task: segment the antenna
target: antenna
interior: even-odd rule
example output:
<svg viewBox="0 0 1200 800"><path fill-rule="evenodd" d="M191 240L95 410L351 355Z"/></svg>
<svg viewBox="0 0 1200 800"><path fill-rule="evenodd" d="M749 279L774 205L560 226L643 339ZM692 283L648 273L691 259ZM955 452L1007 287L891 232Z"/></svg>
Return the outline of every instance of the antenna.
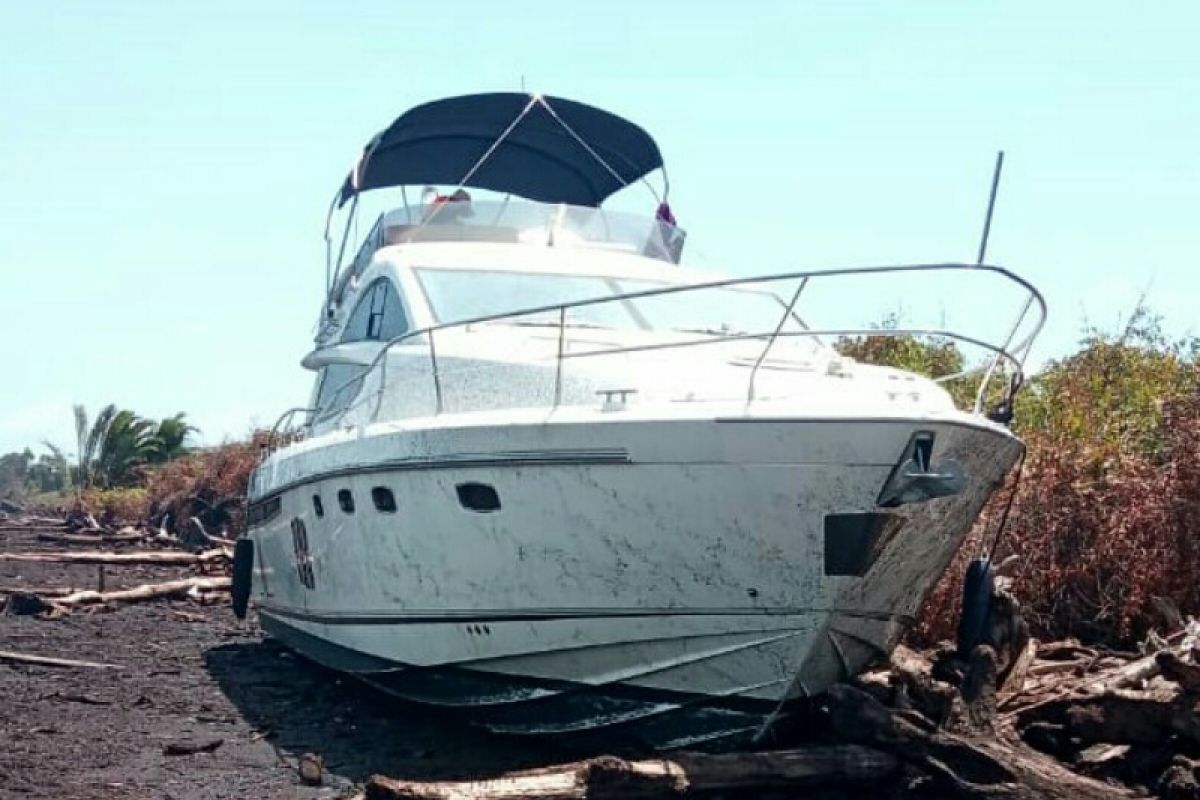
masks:
<svg viewBox="0 0 1200 800"><path fill-rule="evenodd" d="M525 76L522 74L520 77L521 92L526 94L526 89Z"/></svg>
<svg viewBox="0 0 1200 800"><path fill-rule="evenodd" d="M997 194L1004 161L1004 150L999 150L997 154L987 210L976 263L980 266L984 263Z"/></svg>

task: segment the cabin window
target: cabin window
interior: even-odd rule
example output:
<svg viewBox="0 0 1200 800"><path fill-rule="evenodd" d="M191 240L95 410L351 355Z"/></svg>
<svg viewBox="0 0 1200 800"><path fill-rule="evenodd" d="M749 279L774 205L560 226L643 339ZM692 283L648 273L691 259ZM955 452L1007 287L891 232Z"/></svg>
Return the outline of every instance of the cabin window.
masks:
<svg viewBox="0 0 1200 800"><path fill-rule="evenodd" d="M391 278L379 278L373 282L363 291L357 304L347 322L340 339L341 343L361 341L388 341L409 331L409 324L402 301Z"/></svg>
<svg viewBox="0 0 1200 800"><path fill-rule="evenodd" d="M353 514L355 510L355 504L353 496L349 489L340 489L337 494L338 504L342 511L347 514Z"/></svg>
<svg viewBox="0 0 1200 800"><path fill-rule="evenodd" d="M514 309L548 306L613 295L620 293L611 280L599 277L581 275L539 274L485 270L436 269L423 267L414 270L438 322L445 323L510 312ZM636 329L646 327L626 302L582 305L569 310L569 324L618 329ZM530 323L558 323L558 312L551 311L536 315L521 315L516 321Z"/></svg>
<svg viewBox="0 0 1200 800"><path fill-rule="evenodd" d="M321 518L324 516L324 512L323 503L320 495L314 494L312 497L312 504L316 517Z"/></svg>
<svg viewBox="0 0 1200 800"><path fill-rule="evenodd" d="M365 367L352 364L333 364L322 368L320 372L320 380L315 406L317 408L316 419L325 419L343 410L357 397L362 385Z"/></svg>
<svg viewBox="0 0 1200 800"><path fill-rule="evenodd" d="M378 486L373 488L371 492L374 505L377 511L385 513L395 513L397 509L397 504L393 492L387 487Z"/></svg>
<svg viewBox="0 0 1200 800"><path fill-rule="evenodd" d="M456 490L460 503L465 509L480 513L488 513L500 510L501 506L500 499L496 490L492 485L474 482L470 482L456 485Z"/></svg>

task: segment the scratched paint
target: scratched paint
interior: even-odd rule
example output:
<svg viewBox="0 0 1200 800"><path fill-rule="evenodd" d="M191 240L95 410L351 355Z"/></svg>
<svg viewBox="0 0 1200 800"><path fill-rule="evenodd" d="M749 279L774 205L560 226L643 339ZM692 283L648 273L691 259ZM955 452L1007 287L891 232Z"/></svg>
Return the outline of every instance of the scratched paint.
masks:
<svg viewBox="0 0 1200 800"><path fill-rule="evenodd" d="M718 422L702 419L508 424L410 432L383 426L375 434L331 437L336 441L286 452L268 475L282 487L304 476L392 459L444 457L440 465L348 474L285 488L281 515L255 534L268 577L255 583L262 608L311 615L287 623L339 646L405 665L458 668L599 687L613 684L707 695L771 700L820 691L892 648L1019 448L1007 431L969 418L941 421L892 419L868 423L836 420ZM900 508L907 522L862 578L823 575L823 527L825 514L869 510L913 430L936 432L934 459L955 458L970 476L963 494ZM448 455L625 452L629 463L549 463L455 467ZM469 480L493 485L501 497L501 511L482 515L460 507L454 486ZM316 588L306 589L294 568L288 521L298 517L306 523ZM399 507L395 515L376 512L370 501L373 486L390 487ZM609 710L576 722L577 726L604 725L642 712ZM342 513L333 498L342 487L351 489L357 501L354 515ZM496 697L462 696L454 701L465 706L494 702ZM316 518L311 495L323 496L326 515ZM467 616L494 618L485 624L461 622Z"/></svg>

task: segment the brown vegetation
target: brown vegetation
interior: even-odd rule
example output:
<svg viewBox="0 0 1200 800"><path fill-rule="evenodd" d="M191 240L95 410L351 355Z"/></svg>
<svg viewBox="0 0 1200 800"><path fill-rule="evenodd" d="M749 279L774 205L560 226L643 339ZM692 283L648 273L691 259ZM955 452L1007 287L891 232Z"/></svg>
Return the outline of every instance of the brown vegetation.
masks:
<svg viewBox="0 0 1200 800"><path fill-rule="evenodd" d="M999 562L1013 555L1008 567L1035 635L1050 639L1076 635L1086 641L1128 646L1169 622L1160 613L1163 597L1183 613L1200 615L1200 363L1195 340L1169 341L1162 335L1156 319L1140 308L1119 335L1090 331L1077 353L1048 365L1031 380L1017 402L1014 428L1027 443L1028 451L1006 530L992 559ZM989 546L1010 492L999 492L947 575L932 594L913 639L924 646L953 635L965 562ZM947 342L919 343L903 337L866 337L840 344L843 351L873 363L886 363L930 374L947 374L964 363ZM951 386L960 405L971 393Z"/></svg>
<svg viewBox="0 0 1200 800"><path fill-rule="evenodd" d="M258 460L261 435L255 434L250 441L233 442L209 449L195 451L163 464L145 468L141 486L110 489L89 489L81 494L81 509L106 522L147 523L177 534L187 526L192 517L197 518L207 531L232 538L243 530L245 498L250 474Z"/></svg>

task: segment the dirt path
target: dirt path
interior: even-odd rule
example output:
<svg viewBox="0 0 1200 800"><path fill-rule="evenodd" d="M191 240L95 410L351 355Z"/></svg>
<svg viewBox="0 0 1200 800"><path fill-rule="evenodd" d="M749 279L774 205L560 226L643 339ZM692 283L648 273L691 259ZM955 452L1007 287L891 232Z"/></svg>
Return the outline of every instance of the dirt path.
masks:
<svg viewBox="0 0 1200 800"><path fill-rule="evenodd" d="M227 607L202 607L183 601L148 603L94 613L79 611L57 621L0 614L0 650L119 664L121 669L103 670L0 664L0 798L94 799L99 797L198 800L213 798L327 798L343 796L373 772L416 778L479 774L544 763L562 756L546 746L490 736L453 718L440 718L299 659L262 635L252 620L238 624ZM96 566L0 562L0 586L68 586L96 588ZM104 578L109 589L189 574L186 568L108 567ZM299 755L315 752L324 757L325 781L322 787L302 786L295 767ZM169 743L201 744L222 740L213 753L165 755ZM0 549L38 550L31 534L0 534Z"/></svg>

